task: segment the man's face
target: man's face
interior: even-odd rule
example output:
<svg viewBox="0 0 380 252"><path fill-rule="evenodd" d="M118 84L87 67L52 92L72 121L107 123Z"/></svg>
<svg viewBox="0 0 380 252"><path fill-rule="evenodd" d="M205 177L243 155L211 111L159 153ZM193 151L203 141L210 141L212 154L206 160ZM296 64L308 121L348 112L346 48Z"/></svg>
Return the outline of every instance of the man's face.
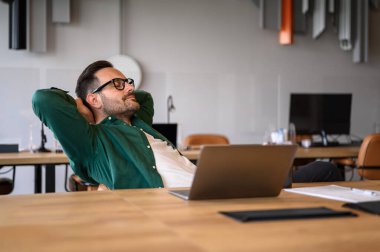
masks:
<svg viewBox="0 0 380 252"><path fill-rule="evenodd" d="M135 96L133 93L134 87L125 82L124 90L117 90L112 82L111 83L98 92L96 93L100 96L102 103L102 108L104 113L108 115L131 115L140 109L140 105L136 100ZM115 78L120 78L124 79L126 78L121 72L116 69L112 68L105 68L98 71L95 75L99 81L99 86Z"/></svg>

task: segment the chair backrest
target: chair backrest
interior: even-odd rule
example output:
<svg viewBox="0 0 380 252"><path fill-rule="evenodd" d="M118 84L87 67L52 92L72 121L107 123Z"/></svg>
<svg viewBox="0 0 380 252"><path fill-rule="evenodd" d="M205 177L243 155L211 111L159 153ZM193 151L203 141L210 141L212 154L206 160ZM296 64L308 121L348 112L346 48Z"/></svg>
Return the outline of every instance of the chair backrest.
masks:
<svg viewBox="0 0 380 252"><path fill-rule="evenodd" d="M66 174L65 187L65 188L67 192L84 191L94 191L98 190L98 185L95 185L87 183L81 179L77 175L73 174L72 173L68 179Z"/></svg>
<svg viewBox="0 0 380 252"><path fill-rule="evenodd" d="M367 179L380 179L380 134L371 134L364 139L359 152L357 161L358 171L359 175Z"/></svg>
<svg viewBox="0 0 380 252"><path fill-rule="evenodd" d="M229 141L227 137L223 135L217 134L193 134L188 136L184 139L183 144L185 147L198 146L208 144L229 144Z"/></svg>
<svg viewBox="0 0 380 252"><path fill-rule="evenodd" d="M0 178L0 195L9 194L13 191L13 187L14 187L13 181L7 178Z"/></svg>
<svg viewBox="0 0 380 252"><path fill-rule="evenodd" d="M15 181L16 167L14 166L10 169L9 170L4 172L1 170L2 166L0 166L0 174L8 173L8 172L12 171L12 179L8 178L0 178L0 195L13 193L12 192L13 190L15 185Z"/></svg>

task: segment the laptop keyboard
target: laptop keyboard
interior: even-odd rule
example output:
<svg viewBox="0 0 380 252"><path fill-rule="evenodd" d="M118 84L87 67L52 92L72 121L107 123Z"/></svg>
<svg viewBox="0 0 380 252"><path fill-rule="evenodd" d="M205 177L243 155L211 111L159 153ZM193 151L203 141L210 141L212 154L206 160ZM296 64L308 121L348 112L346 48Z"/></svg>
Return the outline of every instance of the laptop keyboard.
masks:
<svg viewBox="0 0 380 252"><path fill-rule="evenodd" d="M171 191L177 194L182 195L186 197L188 197L190 192L190 190L173 190Z"/></svg>

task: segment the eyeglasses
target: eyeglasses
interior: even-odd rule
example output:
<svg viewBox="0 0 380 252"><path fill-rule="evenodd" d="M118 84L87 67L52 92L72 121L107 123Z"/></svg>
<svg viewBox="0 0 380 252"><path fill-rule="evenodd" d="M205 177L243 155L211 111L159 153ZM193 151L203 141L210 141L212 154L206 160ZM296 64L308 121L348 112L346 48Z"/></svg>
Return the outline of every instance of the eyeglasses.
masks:
<svg viewBox="0 0 380 252"><path fill-rule="evenodd" d="M125 87L125 82L133 87L134 87L134 80L130 78L123 79L121 78L115 78L103 84L91 92L93 93L93 94L100 91L109 84L112 83L113 83L114 87L118 90L123 90Z"/></svg>

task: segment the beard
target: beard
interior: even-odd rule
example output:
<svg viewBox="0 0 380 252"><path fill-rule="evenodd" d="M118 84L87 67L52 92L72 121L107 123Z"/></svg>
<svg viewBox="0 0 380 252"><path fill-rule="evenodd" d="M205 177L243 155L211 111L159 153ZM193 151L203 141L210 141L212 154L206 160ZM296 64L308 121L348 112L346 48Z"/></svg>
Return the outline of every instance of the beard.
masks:
<svg viewBox="0 0 380 252"><path fill-rule="evenodd" d="M128 115L128 116L132 115L140 109L140 105L135 99L131 99L130 95L123 96L122 100L117 101L113 99L108 98L102 94L100 94L103 104L103 112L108 115L114 115L112 116L123 115Z"/></svg>

